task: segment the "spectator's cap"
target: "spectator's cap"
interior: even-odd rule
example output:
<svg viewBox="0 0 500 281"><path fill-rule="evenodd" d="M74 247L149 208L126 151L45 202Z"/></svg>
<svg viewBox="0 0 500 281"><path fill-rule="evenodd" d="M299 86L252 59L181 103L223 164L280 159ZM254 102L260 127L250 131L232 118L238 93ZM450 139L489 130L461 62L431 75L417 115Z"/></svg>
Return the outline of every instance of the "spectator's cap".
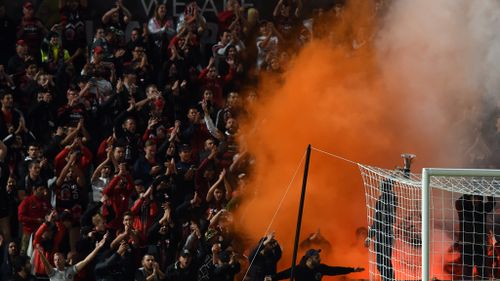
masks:
<svg viewBox="0 0 500 281"><path fill-rule="evenodd" d="M181 146L180 144L179 151L182 152L184 151L185 153L187 150L187 152L191 151L191 146L188 144L182 144Z"/></svg>
<svg viewBox="0 0 500 281"><path fill-rule="evenodd" d="M310 249L306 251L305 256L305 257L310 258L308 257L318 256L320 254L321 250L322 249Z"/></svg>
<svg viewBox="0 0 500 281"><path fill-rule="evenodd" d="M21 46L27 46L26 42L24 40L20 39L21 40L17 40L16 45Z"/></svg>
<svg viewBox="0 0 500 281"><path fill-rule="evenodd" d="M33 9L33 4L30 2L28 1L24 3L23 6L24 9Z"/></svg>
<svg viewBox="0 0 500 281"><path fill-rule="evenodd" d="M141 186L145 185L144 184L143 180L141 179L138 179L134 180L134 185Z"/></svg>
<svg viewBox="0 0 500 281"><path fill-rule="evenodd" d="M183 256L181 257L187 258L192 256L191 252L187 249L183 249L181 252L180 256Z"/></svg>
<svg viewBox="0 0 500 281"><path fill-rule="evenodd" d="M104 51L103 47L99 46L96 46L93 51L95 55L96 54L102 54Z"/></svg>

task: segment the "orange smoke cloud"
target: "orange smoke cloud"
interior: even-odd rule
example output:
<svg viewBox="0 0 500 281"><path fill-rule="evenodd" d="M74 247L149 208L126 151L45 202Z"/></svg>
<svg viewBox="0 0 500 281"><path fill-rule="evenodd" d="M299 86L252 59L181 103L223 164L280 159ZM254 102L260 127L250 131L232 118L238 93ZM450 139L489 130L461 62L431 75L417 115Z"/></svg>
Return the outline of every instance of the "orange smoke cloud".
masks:
<svg viewBox="0 0 500 281"><path fill-rule="evenodd" d="M307 145L342 156L357 162L374 165L390 169L402 164L400 153L409 152L417 154L417 161L413 171L417 173L422 166L458 166L463 164L461 157L451 153L456 148L449 143L455 136L447 127L446 121L437 116L421 110L431 102L425 92L419 93L422 99L417 99L415 92L409 91L408 77L397 76L397 65L387 57L397 58L398 51L392 50L392 54L383 53L373 44L369 43L357 50L352 50L350 43L355 33L371 34L368 27L376 24L369 13L372 9L365 0L348 4L342 25L331 26L335 38L314 39L294 58L281 82L271 79L262 81L259 90L262 102L253 109L254 122L242 127L246 133L244 142L256 159L254 175L248 188L257 195L241 208L238 221L239 227L255 241L263 236L300 160L303 156ZM356 241L355 231L359 227L367 226L364 188L358 169L354 164L340 160L314 150L312 154L302 227L301 240L318 229L332 244L332 252L323 256L323 261L329 265L365 266L366 272L348 277L368 277L368 250L362 247L362 241ZM282 206L271 227L283 249L283 257L280 263L280 268L290 267L303 169L303 163ZM447 99L432 99L434 109ZM340 41L349 42L348 46L331 43Z"/></svg>

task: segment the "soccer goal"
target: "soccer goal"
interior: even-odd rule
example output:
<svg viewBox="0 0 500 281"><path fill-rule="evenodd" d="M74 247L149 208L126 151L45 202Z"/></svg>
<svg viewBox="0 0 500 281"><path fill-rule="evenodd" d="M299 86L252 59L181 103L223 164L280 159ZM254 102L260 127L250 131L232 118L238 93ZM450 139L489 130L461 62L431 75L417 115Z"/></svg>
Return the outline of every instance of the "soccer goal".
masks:
<svg viewBox="0 0 500 281"><path fill-rule="evenodd" d="M500 278L500 201L500 177L500 170L462 169L443 169L427 168L423 170L421 175L358 164L363 180L365 188L369 233L366 243L369 248L369 262L370 280L484 280Z"/></svg>

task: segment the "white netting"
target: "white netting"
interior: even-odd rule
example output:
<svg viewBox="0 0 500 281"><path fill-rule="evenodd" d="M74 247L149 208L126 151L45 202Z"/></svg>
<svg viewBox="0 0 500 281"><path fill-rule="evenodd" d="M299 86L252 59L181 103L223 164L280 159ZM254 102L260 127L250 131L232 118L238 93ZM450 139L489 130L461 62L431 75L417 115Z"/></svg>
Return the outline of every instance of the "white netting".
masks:
<svg viewBox="0 0 500 281"><path fill-rule="evenodd" d="M496 215L495 197L500 198L500 182L498 178L472 177L431 177L430 224L430 245L429 243L431 277L440 280L470 280L475 274L476 280L500 278L500 234L500 216ZM416 174L406 175L400 172L362 165L358 165L360 169L365 187L366 201L371 240L370 247L369 267L371 280L421 280L421 176ZM477 198L474 205L471 198ZM499 238L497 245L495 235Z"/></svg>

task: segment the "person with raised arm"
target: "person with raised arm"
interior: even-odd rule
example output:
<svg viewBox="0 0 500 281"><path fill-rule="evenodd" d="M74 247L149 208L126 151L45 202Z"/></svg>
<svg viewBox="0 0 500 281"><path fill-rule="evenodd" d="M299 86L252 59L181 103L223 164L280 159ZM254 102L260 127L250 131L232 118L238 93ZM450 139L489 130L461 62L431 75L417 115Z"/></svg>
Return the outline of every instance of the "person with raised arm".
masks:
<svg viewBox="0 0 500 281"><path fill-rule="evenodd" d="M66 267L66 261L64 255L61 253L54 253L54 261L55 267L52 266L43 253L41 248L37 246L37 250L44 266L50 281L72 281L77 273L79 272L93 260L99 251L104 245L109 234L106 234L96 245L93 251L83 260L79 262L74 266Z"/></svg>
<svg viewBox="0 0 500 281"><path fill-rule="evenodd" d="M342 275L356 272L360 272L364 271L364 268L358 267L347 267L331 266L321 263L320 253L322 249L309 249L302 258L299 264L296 266L293 274L294 280L299 281L304 281L321 280L323 276L331 276ZM291 272L291 268L289 268L276 274L275 276L272 276L272 280L279 280L286 279L290 278Z"/></svg>

